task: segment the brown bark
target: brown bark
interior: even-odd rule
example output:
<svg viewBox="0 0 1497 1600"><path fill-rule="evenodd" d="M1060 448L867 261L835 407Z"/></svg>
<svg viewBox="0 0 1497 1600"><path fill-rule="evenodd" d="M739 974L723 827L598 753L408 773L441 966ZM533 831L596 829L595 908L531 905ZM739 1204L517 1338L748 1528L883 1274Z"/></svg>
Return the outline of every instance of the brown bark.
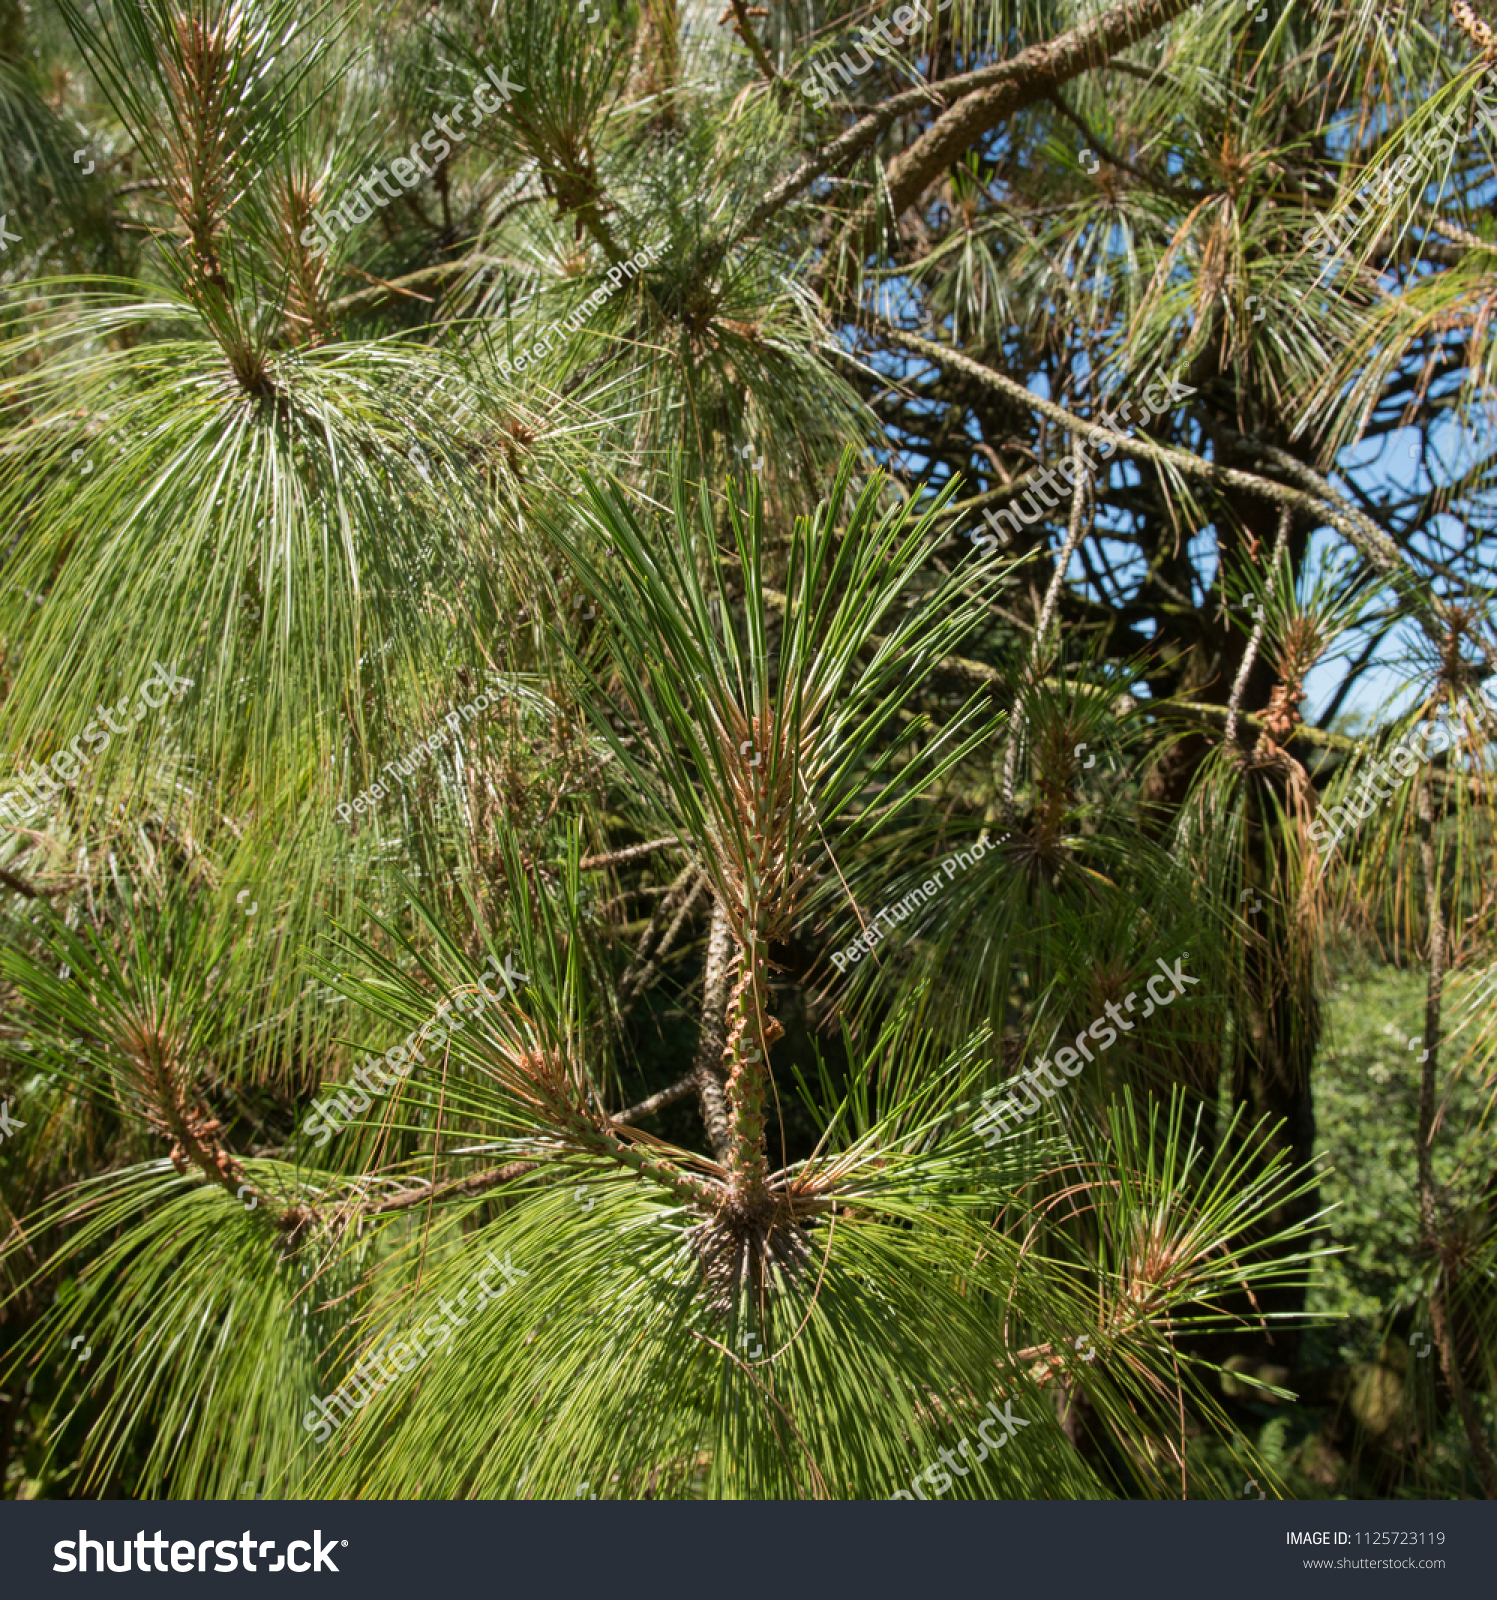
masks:
<svg viewBox="0 0 1497 1600"><path fill-rule="evenodd" d="M731 1022L727 1051L731 1064L728 1077L729 1125L728 1155L730 1196L738 1208L747 1214L765 1207L768 1193L768 1171L765 1132L765 1092L768 1075L768 1051L780 1032L779 1024L768 1014L768 962L762 939L740 948L741 974L730 995Z"/></svg>
<svg viewBox="0 0 1497 1600"><path fill-rule="evenodd" d="M1190 8L1192 0L1126 0L1120 5L1050 41L1031 46L992 70L994 80L956 100L911 146L892 160L886 170L889 213L897 218L970 147L1021 110L1051 97L1060 85L1090 69L1102 65L1112 54L1154 33ZM881 194L868 201L848 224L843 240L862 240L882 203ZM951 86L936 84L937 93ZM829 260L841 253L834 249Z"/></svg>
<svg viewBox="0 0 1497 1600"><path fill-rule="evenodd" d="M700 1032L693 1070L693 1079L711 1146L718 1161L728 1161L730 1133L724 1060L727 1042L726 1015L733 950L733 942L726 913L720 901L714 903L708 945Z"/></svg>
<svg viewBox="0 0 1497 1600"><path fill-rule="evenodd" d="M762 75L767 82L775 82L779 76L753 27L749 10L741 0L729 0L735 20L735 30L750 51Z"/></svg>
<svg viewBox="0 0 1497 1600"><path fill-rule="evenodd" d="M520 1177L535 1169L539 1162L522 1160L496 1169L437 1186L426 1186L400 1191L362 1209L365 1215L374 1215L411 1208L425 1203L479 1194Z"/></svg>

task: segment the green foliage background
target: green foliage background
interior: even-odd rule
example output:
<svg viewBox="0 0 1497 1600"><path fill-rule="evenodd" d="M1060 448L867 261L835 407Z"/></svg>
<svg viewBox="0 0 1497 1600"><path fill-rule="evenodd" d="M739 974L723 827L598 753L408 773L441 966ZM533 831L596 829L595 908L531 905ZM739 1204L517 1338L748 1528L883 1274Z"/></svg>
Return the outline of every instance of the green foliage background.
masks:
<svg viewBox="0 0 1497 1600"><path fill-rule="evenodd" d="M1249 1476L1283 1494L1497 1495L1497 1034L1482 984L1497 951L1493 840L1491 303L1497 30L1472 7L1071 5L955 0L825 106L799 89L816 64L855 51L863 11L819 0L761 9L654 0L572 9L549 0L299 8L286 0L0 0L0 203L22 237L0 260L0 794L48 762L59 789L0 822L0 1093L25 1124L0 1146L0 1480L7 1495L570 1496L582 1480L624 1497L888 1497L1002 1397L1030 1421L1015 1445L937 1496L1237 1496ZM492 1254L524 1275L319 1449L305 1408L475 1280ZM490 64L521 86L426 175L313 257L308 222L451 112ZM1038 1064L1180 960L1197 982L1051 1093ZM1325 259L1305 230L1337 222L1448 114L1464 129L1417 186L1385 187L1352 245ZM367 1059L417 1038L426 1054L319 1144L305 1119ZM69 773L66 750L161 663L192 682ZM977 839L985 852L850 968L831 955ZM489 961L523 970L521 992L468 1013ZM607 288L577 330L519 369L517 354ZM407 754L480 693L493 704L415 762ZM993 1139L978 1118L1004 1093L1036 1102ZM1378 794L1331 852L1316 829ZM1385 797L1379 762L1424 739Z"/></svg>

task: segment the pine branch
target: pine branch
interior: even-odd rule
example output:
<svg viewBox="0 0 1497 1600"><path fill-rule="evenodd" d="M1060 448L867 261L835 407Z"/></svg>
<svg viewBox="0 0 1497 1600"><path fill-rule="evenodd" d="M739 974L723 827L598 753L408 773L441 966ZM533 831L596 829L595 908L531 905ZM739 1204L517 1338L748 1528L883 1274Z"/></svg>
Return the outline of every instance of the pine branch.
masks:
<svg viewBox="0 0 1497 1600"><path fill-rule="evenodd" d="M355 275L370 278L374 287L356 291L333 302L328 308L330 314L338 315L375 308L391 298L406 297L432 303L429 297L411 291L418 286L440 286L474 269L489 266L501 266L519 273L527 270L525 264L508 257L479 254L449 262L439 263L388 281L360 272Z"/></svg>
<svg viewBox="0 0 1497 1600"><path fill-rule="evenodd" d="M618 1125L632 1125L689 1096L696 1087L695 1074L688 1074L673 1084L638 1103L614 1115L612 1119Z"/></svg>
<svg viewBox="0 0 1497 1600"><path fill-rule="evenodd" d="M677 845L681 842L675 835L664 837L611 852L582 859L579 864L579 869L584 871L621 865L650 855L662 849Z"/></svg>
<svg viewBox="0 0 1497 1600"><path fill-rule="evenodd" d="M953 349L898 327L877 313L867 320L890 340L963 374L1085 438L1112 446L1117 452L1209 483L1213 488L1251 493L1333 525L1347 538L1377 572L1398 586L1420 628L1438 645L1446 637L1438 619L1439 601L1426 593L1393 542L1312 469L1268 445L1255 445L1261 452L1315 481L1318 489L1313 494L1273 479L1205 460L1189 452L1109 430L1036 395L1011 378Z"/></svg>
<svg viewBox="0 0 1497 1600"><path fill-rule="evenodd" d="M361 1208L362 1214L372 1216L410 1208L427 1203L479 1194L514 1180L536 1169L542 1163L532 1160L523 1160L463 1179L440 1185L424 1184L418 1187L400 1191L376 1203Z"/></svg>
<svg viewBox="0 0 1497 1600"><path fill-rule="evenodd" d="M726 1049L726 1012L731 970L732 940L726 913L720 900L714 902L709 935L699 1038L690 1081L698 1094L702 1116L714 1152L720 1162L727 1162L729 1150L729 1115L723 1062Z"/></svg>
<svg viewBox="0 0 1497 1600"><path fill-rule="evenodd" d="M1003 117L1049 96L1060 83L1104 62L1101 57L1089 58L1085 53L1099 29L1111 40L1110 22L1115 26L1131 9L1128 3L1049 44L1036 45L1020 52L1018 56L892 95L840 135L828 142L779 183L753 208L732 245L758 232L783 206L821 176L870 146L900 117L935 106L946 116L986 91L1013 92L1015 86L1032 86L1033 92L1003 113ZM1134 37L1141 38L1188 8L1192 0L1157 1L1153 8L1168 13ZM1087 38L1079 52L1073 48L1062 51L1068 70L1056 71L1055 52L1084 34ZM1108 55L1134 39L1108 44ZM1048 70L1056 75L1039 79L1033 75ZM942 169L948 163L944 156L937 166Z"/></svg>
<svg viewBox="0 0 1497 1600"><path fill-rule="evenodd" d="M772 84L781 81L780 77L751 24L749 13L742 0L730 0L731 11L735 19L735 30L748 48L766 81Z"/></svg>
<svg viewBox="0 0 1497 1600"><path fill-rule="evenodd" d="M888 214L897 219L967 150L1023 109L1049 98L1062 83L1104 64L1116 52L1151 35L1191 8L1192 0L1126 0L1053 40L1033 45L989 71L994 75L981 87L966 94L935 120L931 127L889 163L880 189L855 213L824 260L833 265L849 246L859 255L858 245L887 200Z"/></svg>

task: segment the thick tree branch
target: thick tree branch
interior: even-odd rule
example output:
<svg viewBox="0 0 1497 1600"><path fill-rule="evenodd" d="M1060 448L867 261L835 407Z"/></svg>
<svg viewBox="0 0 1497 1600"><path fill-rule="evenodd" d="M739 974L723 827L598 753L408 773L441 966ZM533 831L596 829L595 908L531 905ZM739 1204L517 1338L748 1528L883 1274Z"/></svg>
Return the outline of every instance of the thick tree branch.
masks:
<svg viewBox="0 0 1497 1600"><path fill-rule="evenodd" d="M475 268L492 265L505 267L518 273L528 270L525 263L502 256L477 255L429 266L394 280L373 280L375 286L354 292L335 301L327 309L331 316L373 308L393 297L407 297L430 301L430 297L412 292L417 287L438 286Z"/></svg>
<svg viewBox="0 0 1497 1600"><path fill-rule="evenodd" d="M1421 587L1395 542L1361 509L1340 497L1325 478L1305 463L1279 448L1249 438L1244 441L1288 474L1297 478L1327 500L1333 500L1343 507L1348 520L1347 535L1372 567L1400 591L1426 635L1442 649L1447 639L1447 628L1441 624L1446 610L1439 597Z"/></svg>
<svg viewBox="0 0 1497 1600"><path fill-rule="evenodd" d="M726 1163L730 1152L729 1108L726 1093L724 1058L727 1044L726 1013L730 985L733 944L727 917L721 900L714 900L703 989L703 998L699 1038L690 1081L697 1092L702 1115L713 1151L719 1161Z"/></svg>
<svg viewBox="0 0 1497 1600"><path fill-rule="evenodd" d="M620 1125L631 1125L689 1096L696 1088L695 1074L688 1074L673 1084L640 1102L612 1116L613 1122Z"/></svg>
<svg viewBox="0 0 1497 1600"><path fill-rule="evenodd" d="M1192 0L1128 0L1051 41L1033 45L992 69L985 85L968 93L951 106L911 146L892 160L885 173L890 214L897 218L966 150L1021 110L1051 96L1060 85L1086 71L1103 65L1112 54L1154 33L1191 8ZM882 196L874 196L858 211L844 232L843 241L860 237L876 215ZM829 255L833 260L841 253L835 248Z"/></svg>
<svg viewBox="0 0 1497 1600"><path fill-rule="evenodd" d="M479 1194L520 1177L534 1170L541 1163L531 1160L523 1160L463 1179L437 1186L427 1185L401 1191L363 1209L365 1215L376 1215L410 1208L429 1202Z"/></svg>
<svg viewBox="0 0 1497 1600"><path fill-rule="evenodd" d="M615 851L585 858L580 861L579 869L584 871L621 865L650 855L660 850L680 843L678 836L667 836Z"/></svg>
<svg viewBox="0 0 1497 1600"><path fill-rule="evenodd" d="M1049 96L1060 83L1104 62L1110 53L1142 38L1190 8L1191 0L1155 0L1141 7L1133 0L1055 40L1025 49L1018 56L893 95L803 162L797 169L773 187L748 216L739 238L755 234L783 205L821 176L875 142L879 135L901 117L933 105L941 108L943 113L924 138L928 140L940 129L958 126L951 121L970 101L979 103L994 126L1015 111ZM980 99L985 94L998 96L1001 109L994 113L991 102ZM944 154L935 164L937 174L953 156ZM924 139L905 154L912 157L924 145ZM971 141L969 137L952 154L959 154ZM925 187L926 180L919 183L915 194ZM896 206L896 214L910 202Z"/></svg>
<svg viewBox="0 0 1497 1600"><path fill-rule="evenodd" d="M876 315L871 318L872 326L892 341L963 374L1088 439L1114 446L1117 452L1206 482L1216 489L1252 493L1279 505L1298 510L1340 531L1378 572L1396 585L1423 631L1439 644L1445 639L1432 601L1419 586L1397 546L1357 508L1348 504L1326 481L1304 464L1264 444L1253 446L1271 459L1283 456L1284 469L1317 486L1313 492L1235 468L1225 467L1190 453L1135 436L1126 436L1085 420L1053 402L1037 396L1016 381L946 345L918 336Z"/></svg>

